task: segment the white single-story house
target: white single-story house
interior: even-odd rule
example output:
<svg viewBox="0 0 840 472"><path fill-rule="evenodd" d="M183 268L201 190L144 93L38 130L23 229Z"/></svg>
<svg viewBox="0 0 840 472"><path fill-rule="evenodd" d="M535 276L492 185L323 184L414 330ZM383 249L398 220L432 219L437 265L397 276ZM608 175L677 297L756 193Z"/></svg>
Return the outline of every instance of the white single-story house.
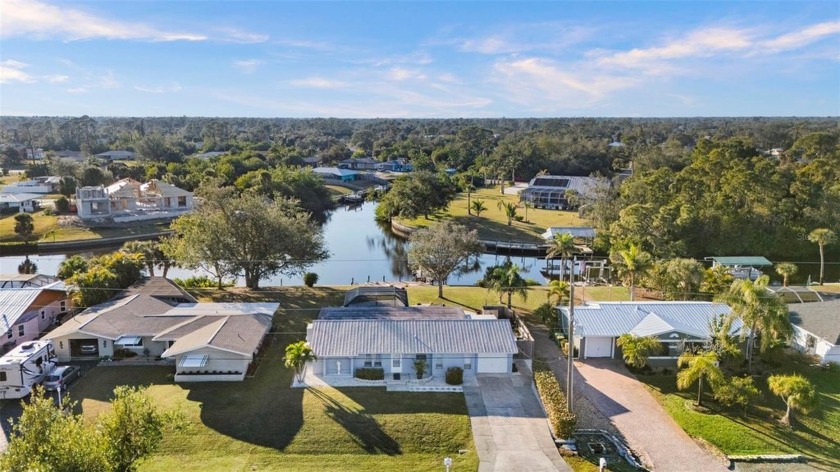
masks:
<svg viewBox="0 0 840 472"><path fill-rule="evenodd" d="M274 303L197 303L194 298L163 277L152 277L140 282L108 302L92 307L73 317L44 337L53 341L56 353L60 361L108 357L118 357L125 351L142 356L174 359L176 368L175 380L179 382L202 381L242 381L271 325L273 314L280 304Z"/></svg>
<svg viewBox="0 0 840 472"><path fill-rule="evenodd" d="M708 342L710 338L710 327L713 322L721 317L729 315L730 309L728 305L709 302L598 302L574 307L574 345L578 350L580 358L616 358L622 355L616 345L617 338L626 333L642 337L655 335L669 351L658 358L675 359L689 346ZM559 307L561 330L568 335L569 315L569 307ZM741 320L734 320L731 329L731 335L739 334L741 329Z"/></svg>
<svg viewBox="0 0 840 472"><path fill-rule="evenodd" d="M566 210L570 205L566 198L566 191L573 190L584 197L593 193L599 186L604 185L601 180L593 177L557 175L538 175L530 181L527 188L520 192L520 201L528 202L538 208L557 209Z"/></svg>
<svg viewBox="0 0 840 472"><path fill-rule="evenodd" d="M430 306L351 306L323 308L318 318L307 327L307 342L319 359L310 367L313 373L329 384L331 379L353 376L358 368L382 368L386 380L406 380L416 378L415 361L423 361L426 366L424 377L444 378L447 368L462 367L465 377L486 373L504 374L512 371L513 355L518 351L509 320L496 318L489 315L467 315L461 308Z"/></svg>
<svg viewBox="0 0 840 472"><path fill-rule="evenodd" d="M0 212L8 213L9 212L22 212L31 213L35 211L40 207L39 200L43 198L43 195L30 193L2 193L0 196Z"/></svg>
<svg viewBox="0 0 840 472"><path fill-rule="evenodd" d="M109 151L103 152L95 155L95 157L108 160L131 160L135 158L135 152L124 150L111 150Z"/></svg>
<svg viewBox="0 0 840 472"><path fill-rule="evenodd" d="M820 302L793 304L789 305L789 312L790 320L793 325L793 336L791 342L791 346L799 351L819 357L821 363L833 362L840 364L840 299Z"/></svg>
<svg viewBox="0 0 840 472"><path fill-rule="evenodd" d="M593 240L596 236L596 230L592 227L549 227L541 236L546 240L553 240L557 234L571 234L574 238L578 239Z"/></svg>
<svg viewBox="0 0 840 472"><path fill-rule="evenodd" d="M20 280L16 281L10 276L0 275L0 320L0 343L3 353L17 345L38 339L41 333L45 331L54 324L56 319L67 312L71 305L64 282L57 281L39 286L31 285L25 286ZM39 276L25 276L34 278Z"/></svg>

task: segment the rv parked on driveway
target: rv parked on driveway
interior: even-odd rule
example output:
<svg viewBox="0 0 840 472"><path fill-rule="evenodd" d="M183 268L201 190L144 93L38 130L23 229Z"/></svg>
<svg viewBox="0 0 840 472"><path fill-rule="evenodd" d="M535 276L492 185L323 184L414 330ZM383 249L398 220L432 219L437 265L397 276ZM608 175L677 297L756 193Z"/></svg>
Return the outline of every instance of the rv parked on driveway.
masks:
<svg viewBox="0 0 840 472"><path fill-rule="evenodd" d="M47 374L52 371L56 364L56 357L51 341L33 341L19 345L0 359L0 399L10 399L23 398L30 393L34 385L42 382Z"/></svg>

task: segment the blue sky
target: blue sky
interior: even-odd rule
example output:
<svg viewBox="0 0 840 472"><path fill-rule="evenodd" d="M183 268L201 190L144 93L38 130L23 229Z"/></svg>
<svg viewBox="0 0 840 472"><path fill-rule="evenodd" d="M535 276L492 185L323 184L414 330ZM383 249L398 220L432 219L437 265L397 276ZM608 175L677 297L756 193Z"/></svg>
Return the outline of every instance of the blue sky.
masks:
<svg viewBox="0 0 840 472"><path fill-rule="evenodd" d="M840 2L415 2L224 2L192 1L94 2L4 0L0 5L0 115L25 115L367 117L721 116L840 116Z"/></svg>

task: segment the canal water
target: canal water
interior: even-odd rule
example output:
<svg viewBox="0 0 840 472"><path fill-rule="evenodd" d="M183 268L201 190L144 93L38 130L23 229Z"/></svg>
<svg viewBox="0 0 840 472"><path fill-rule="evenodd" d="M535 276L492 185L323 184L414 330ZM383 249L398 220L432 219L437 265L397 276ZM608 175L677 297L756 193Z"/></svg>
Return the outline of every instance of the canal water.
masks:
<svg viewBox="0 0 840 472"><path fill-rule="evenodd" d="M328 214L323 227L325 240L332 257L324 262L311 267L308 271L318 273L320 285L347 285L353 283L404 281L411 280L411 273L407 264L407 242L393 234L388 226L377 223L374 217L375 203L369 202L355 207L339 207ZM505 255L485 254L472 263L471 270L450 276L448 283L452 285L472 285L483 276L486 267L503 263L507 259ZM544 258L512 256L511 260L522 268L522 278L531 279L543 284L547 281L539 271L545 266ZM59 265L69 254L28 256L38 267L38 272L52 275L56 273ZM261 286L302 285L302 276L291 277L278 275L261 281ZM24 256L0 257L0 273L15 273ZM169 278L184 278L194 275L210 275L202 272L175 268L168 272ZM104 248L97 251L78 251L85 257L114 250L117 248ZM244 280L239 279L236 285L244 285Z"/></svg>
<svg viewBox="0 0 840 472"><path fill-rule="evenodd" d="M323 227L325 240L332 257L312 267L308 271L318 273L320 285L347 285L353 283L405 281L411 280L411 273L407 265L408 242L393 234L388 226L377 223L374 217L376 203L368 202L356 207L340 207L327 214ZM483 275L487 267L503 263L507 255L485 254L472 263L470 270L449 276L448 285L474 285ZM538 257L511 256L511 260L522 268L522 277L546 284L546 279L539 271L545 267L545 259ZM67 254L51 255L30 255L30 260L37 264L38 272L53 275ZM798 262L799 271L791 280L791 284L804 284L808 277L815 283L819 277L819 262L809 262ZM826 250L826 281L833 282L840 280L840 265L837 261L836 252ZM278 276L260 281L262 286L302 285L302 276ZM0 273L16 273L18 265L24 260L23 256L0 257ZM199 270L195 271L175 268L168 272L169 278L184 278L194 275L208 275ZM116 250L115 246L94 251L84 250L77 252L87 257ZM764 272L776 283L781 283L781 277L771 268L765 268ZM244 286L244 280L238 279L236 285Z"/></svg>

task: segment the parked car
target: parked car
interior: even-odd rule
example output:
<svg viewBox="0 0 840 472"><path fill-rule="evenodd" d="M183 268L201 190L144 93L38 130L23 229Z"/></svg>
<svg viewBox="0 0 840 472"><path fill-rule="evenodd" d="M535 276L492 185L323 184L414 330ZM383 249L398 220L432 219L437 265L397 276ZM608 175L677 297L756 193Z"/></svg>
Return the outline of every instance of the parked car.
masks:
<svg viewBox="0 0 840 472"><path fill-rule="evenodd" d="M97 345L93 344L82 344L79 348L81 353L84 354L96 354L97 352Z"/></svg>
<svg viewBox="0 0 840 472"><path fill-rule="evenodd" d="M59 366L47 375L43 383L44 388L48 391L57 390L59 387L65 389L67 385L80 376L80 368L76 366Z"/></svg>

